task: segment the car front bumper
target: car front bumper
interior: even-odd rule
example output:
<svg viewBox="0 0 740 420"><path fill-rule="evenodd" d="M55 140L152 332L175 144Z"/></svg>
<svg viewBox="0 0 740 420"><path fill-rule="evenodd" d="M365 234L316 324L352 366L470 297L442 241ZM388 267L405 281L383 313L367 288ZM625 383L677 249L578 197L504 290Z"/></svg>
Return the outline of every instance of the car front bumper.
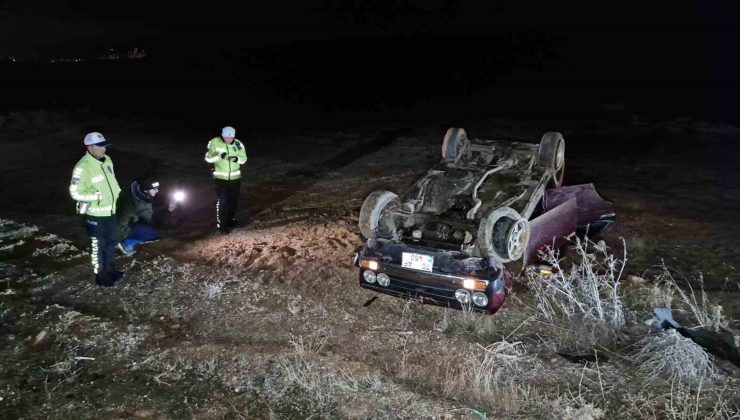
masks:
<svg viewBox="0 0 740 420"><path fill-rule="evenodd" d="M371 240L359 250L355 258L355 264L359 269L359 282L361 287L378 292L402 298L419 300L424 303L459 309L469 308L493 314L499 310L505 301L508 287L512 286L512 276L503 266L493 260L470 257L458 252L441 251L412 245L397 244L381 240ZM433 271L425 271L403 267L401 261L404 252L434 256ZM363 277L366 270L371 270L376 275L383 273L389 277L389 285L383 286L376 281L371 283ZM484 293L487 302L483 305L475 304L472 299L473 293ZM461 290L467 291L470 297L469 303L464 303L456 295L464 294ZM370 269L369 261L375 262Z"/></svg>

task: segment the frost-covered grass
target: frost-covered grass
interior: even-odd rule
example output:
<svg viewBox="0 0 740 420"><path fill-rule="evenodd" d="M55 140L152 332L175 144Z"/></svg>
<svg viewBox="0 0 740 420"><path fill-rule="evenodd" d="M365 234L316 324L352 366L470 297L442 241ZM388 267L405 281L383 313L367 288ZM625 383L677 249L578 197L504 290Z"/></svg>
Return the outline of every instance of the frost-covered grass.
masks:
<svg viewBox="0 0 740 420"><path fill-rule="evenodd" d="M558 251L549 248L540 254L541 259L552 267L552 273L544 273L530 266L525 273L524 280L533 298L541 321L551 326L552 330L558 332L556 347L560 348L584 350L597 345L611 346L625 325L625 316L620 281L626 258L619 259L610 254L603 242L596 244L587 239L583 240L576 238L572 244L572 252L576 254L567 266Z"/></svg>
<svg viewBox="0 0 740 420"><path fill-rule="evenodd" d="M688 338L684 337L674 329L670 329L661 333L648 336L641 340L637 345L639 349L634 356L635 360L646 379L650 381L663 377L670 379L676 379L682 383L690 385L694 385L711 380L715 373L714 365L708 354L698 345Z"/></svg>
<svg viewBox="0 0 740 420"><path fill-rule="evenodd" d="M689 280L682 275L678 274L683 281L679 283L674 275L676 272L664 264L659 265L660 271L654 285L655 293L665 304L664 306L684 314L692 323L692 327L698 326L709 327L717 331L728 328L730 323L723 313L723 307L710 301L704 289L704 280L701 274L695 280L699 285L699 291L694 290Z"/></svg>

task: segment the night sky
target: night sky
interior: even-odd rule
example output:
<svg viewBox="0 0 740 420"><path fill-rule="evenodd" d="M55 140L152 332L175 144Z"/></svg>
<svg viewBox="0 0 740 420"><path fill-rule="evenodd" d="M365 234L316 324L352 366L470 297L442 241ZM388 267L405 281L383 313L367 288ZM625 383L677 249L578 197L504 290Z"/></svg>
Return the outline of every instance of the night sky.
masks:
<svg viewBox="0 0 740 420"><path fill-rule="evenodd" d="M730 119L735 95L740 93L740 68L737 47L740 36L740 4L736 1L699 2L690 4L671 2L596 2L579 6L547 1L545 5L523 2L471 2L440 0L387 2L383 1L251 2L241 6L245 11L211 1L190 6L155 5L151 2L47 1L28 2L12 0L0 6L0 54L22 60L41 60L64 56L96 57L109 48L144 48L157 70L133 78L95 75L85 80L44 77L44 84L66 86L96 84L169 87L197 86L197 95L209 96L209 87L260 85L262 90L254 93L284 97L286 101L320 103L322 109L369 108L415 103L435 97L481 98L506 86L508 99L516 88L541 89L541 97L530 96L533 101L552 95L564 97L573 91L604 91L604 95L588 99L624 101L630 104L661 107L661 99L680 113L675 98L685 98L688 114L717 119ZM35 84L29 76L21 76L16 86Z"/></svg>

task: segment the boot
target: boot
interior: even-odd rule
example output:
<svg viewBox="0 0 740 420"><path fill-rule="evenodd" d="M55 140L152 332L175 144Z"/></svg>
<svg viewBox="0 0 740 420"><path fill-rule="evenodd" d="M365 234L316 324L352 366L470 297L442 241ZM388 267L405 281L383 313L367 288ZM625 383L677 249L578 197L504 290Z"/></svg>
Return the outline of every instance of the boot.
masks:
<svg viewBox="0 0 740 420"><path fill-rule="evenodd" d="M114 284L115 286L119 286L127 283L128 278L125 272L119 271L115 271L113 275L115 279Z"/></svg>

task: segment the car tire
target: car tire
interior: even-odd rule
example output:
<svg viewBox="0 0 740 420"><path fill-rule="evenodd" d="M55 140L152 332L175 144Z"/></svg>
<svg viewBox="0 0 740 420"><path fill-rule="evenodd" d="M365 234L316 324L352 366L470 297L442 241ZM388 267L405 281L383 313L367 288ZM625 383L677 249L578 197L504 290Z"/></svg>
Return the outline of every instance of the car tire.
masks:
<svg viewBox="0 0 740 420"><path fill-rule="evenodd" d="M561 133L557 132L547 132L542 137L539 147L537 157L536 166L549 171L552 173L552 179L547 188L559 188L562 184L565 166L565 142Z"/></svg>
<svg viewBox="0 0 740 420"><path fill-rule="evenodd" d="M528 221L520 216L515 210L509 207L503 207L488 210L481 219L478 231L477 242L483 256L496 259L501 262L505 263L518 260L523 256L528 244L530 232L530 226Z"/></svg>
<svg viewBox="0 0 740 420"><path fill-rule="evenodd" d="M442 157L445 162L453 162L455 161L460 150L467 144L468 140L465 129L453 127L447 130L442 145Z"/></svg>
<svg viewBox="0 0 740 420"><path fill-rule="evenodd" d="M383 212L386 208L400 208L401 204L397 195L389 191L382 190L378 190L371 193L364 201L361 208L359 216L359 227L363 236L368 239L376 237L390 237L395 231L395 223L391 220L381 220Z"/></svg>

